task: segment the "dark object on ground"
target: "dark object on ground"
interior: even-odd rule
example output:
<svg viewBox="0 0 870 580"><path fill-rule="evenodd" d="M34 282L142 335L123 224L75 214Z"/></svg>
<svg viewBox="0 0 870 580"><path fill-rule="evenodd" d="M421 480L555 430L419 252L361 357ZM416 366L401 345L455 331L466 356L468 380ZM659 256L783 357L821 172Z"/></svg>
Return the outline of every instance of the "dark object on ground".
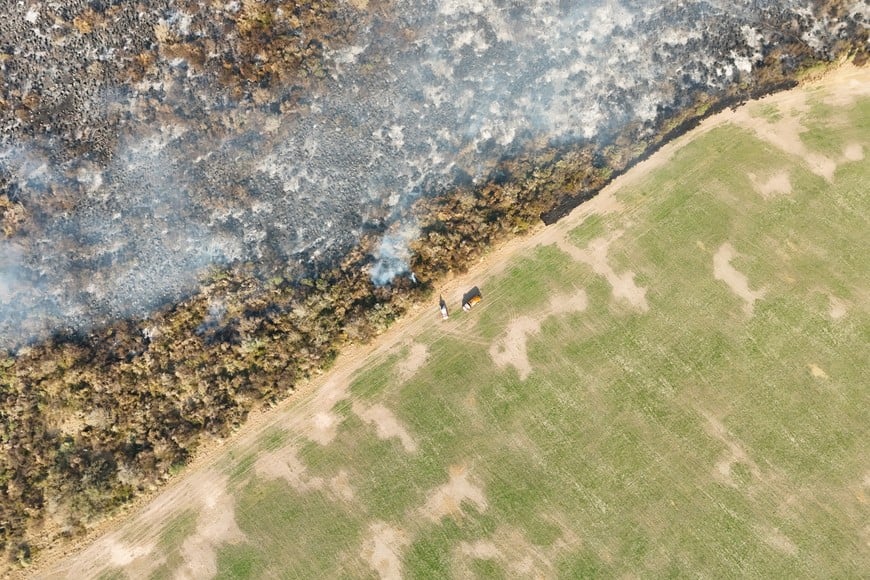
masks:
<svg viewBox="0 0 870 580"><path fill-rule="evenodd" d="M464 311L468 311L475 305L482 300L482 296L479 288L476 286L463 295L462 303L462 307Z"/></svg>

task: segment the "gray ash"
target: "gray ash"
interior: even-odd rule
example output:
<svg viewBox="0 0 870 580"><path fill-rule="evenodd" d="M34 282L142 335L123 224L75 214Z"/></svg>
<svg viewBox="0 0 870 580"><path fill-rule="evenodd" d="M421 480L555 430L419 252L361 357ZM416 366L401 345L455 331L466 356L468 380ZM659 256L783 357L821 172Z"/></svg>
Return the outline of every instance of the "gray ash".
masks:
<svg viewBox="0 0 870 580"><path fill-rule="evenodd" d="M866 5L860 1L837 4L836 19L798 2L671 2L667 3L458 0L386 4L376 13L358 12L349 4L327 10L315 2L230 3L202 8L197 3L5 2L0 27L0 174L3 195L26 209L26 220L0 243L0 347L7 347L63 329L76 333L119 318L146 316L155 308L190 294L209 267L252 262L261 276L291 275L349 250L366 230L390 231L374 271L384 277L405 272L403 250L414 224L392 224L414 198L437 195L456 185L475 185L499 174L498 160L537 148L607 141L629 122L652 132L664 115L685 105L699 91L715 94L736 83L752 83L753 70L786 39L795 39L812 55L825 59L843 36L867 35ZM270 10L270 28L245 10ZM801 59L782 53L783 67Z"/></svg>

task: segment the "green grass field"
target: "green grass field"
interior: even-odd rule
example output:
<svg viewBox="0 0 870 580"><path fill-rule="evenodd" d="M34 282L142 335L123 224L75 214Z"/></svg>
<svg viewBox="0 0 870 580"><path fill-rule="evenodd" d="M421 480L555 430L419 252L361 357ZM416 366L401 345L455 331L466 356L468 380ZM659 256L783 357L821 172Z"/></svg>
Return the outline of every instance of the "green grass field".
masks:
<svg viewBox="0 0 870 580"><path fill-rule="evenodd" d="M408 340L427 347L424 364L402 371L410 346L370 363L348 386L348 395L331 410L340 422L328 445L305 438L302 428L274 428L262 436L261 449L279 459L290 448L297 463L295 480L265 475L251 454L224 461L242 540L215 546L219 578L333 578L401 575L412 578L620 577L866 577L870 572L870 295L870 195L870 161L843 158L844 148L870 148L870 101L864 99L847 110L826 106L818 94L802 120L804 146L839 163L832 183L811 172L804 160L777 149L743 128L724 124L679 149L671 161L617 195L626 211L590 217L567 234L566 241L582 251L601 238L610 239L605 260L612 270L645 290L646 308L615 297L607 278L553 244L530 249L495 278L478 281L485 300L468 314L458 311L442 324L433 306L432 326ZM523 381L515 366L495 366L490 351L524 316L540 324L522 335L531 371ZM728 243L734 251L727 263L758 297L751 305L713 272L717 254ZM170 522L162 537L168 556L158 576L178 560L178 547L192 528L187 511ZM382 438L364 409L385 408L412 443L398 435ZM554 312L551 297L585 292L586 309ZM788 190L765 198L756 184L774 175L787 175ZM771 123L794 115L767 103L758 114Z"/></svg>

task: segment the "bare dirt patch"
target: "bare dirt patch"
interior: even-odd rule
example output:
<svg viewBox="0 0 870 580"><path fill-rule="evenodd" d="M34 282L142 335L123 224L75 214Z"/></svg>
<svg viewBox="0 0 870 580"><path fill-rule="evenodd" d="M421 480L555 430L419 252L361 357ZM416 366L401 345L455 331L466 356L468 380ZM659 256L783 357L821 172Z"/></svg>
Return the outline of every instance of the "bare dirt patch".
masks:
<svg viewBox="0 0 870 580"><path fill-rule="evenodd" d="M261 453L255 462L254 469L258 475L272 479L284 479L298 492L304 492L315 489L321 489L325 483L321 477L308 477L307 468L298 457L296 450L293 446L286 446L279 450Z"/></svg>
<svg viewBox="0 0 870 580"><path fill-rule="evenodd" d="M807 366L811 374L814 378L823 379L827 379L828 377L827 373L820 367L815 364L811 363L807 365Z"/></svg>
<svg viewBox="0 0 870 580"><path fill-rule="evenodd" d="M731 265L731 261L738 255L733 247L729 242L724 242L716 252L713 259L714 278L723 282L730 288L732 292L744 301L744 309L749 316L753 313L755 301L763 298L766 292L764 288L754 291L750 289L746 276Z"/></svg>
<svg viewBox="0 0 870 580"><path fill-rule="evenodd" d="M731 487L738 487L737 482L733 479L731 471L734 463L742 463L748 467L752 476L760 480L763 476L761 470L738 441L733 438L721 421L710 413L701 412L705 419L705 429L708 433L726 446L726 451L714 467L713 476L715 480Z"/></svg>
<svg viewBox="0 0 870 580"><path fill-rule="evenodd" d="M830 317L834 320L838 320L842 318L846 315L847 311L847 306L845 302L833 296L829 296L829 309L828 313Z"/></svg>
<svg viewBox="0 0 870 580"><path fill-rule="evenodd" d="M376 433L379 438L385 440L394 437L399 439L405 451L409 453L414 453L417 449L416 441L411 437L407 430L390 410L381 404L375 404L371 406L365 406L358 401L354 401L352 408L355 414L367 423L374 425L376 429Z"/></svg>
<svg viewBox="0 0 870 580"><path fill-rule="evenodd" d="M477 540L473 542L461 542L458 548L461 554L471 557L475 559L492 560L498 559L502 556L501 552L491 540Z"/></svg>
<svg viewBox="0 0 870 580"><path fill-rule="evenodd" d="M418 343L412 343L408 356L398 364L397 369L399 379L404 382L413 377L416 373L426 362L428 358L428 349L426 345Z"/></svg>
<svg viewBox="0 0 870 580"><path fill-rule="evenodd" d="M859 143L850 143L844 147L843 154L844 159L848 161L861 161L865 158L864 152L863 145Z"/></svg>
<svg viewBox="0 0 870 580"><path fill-rule="evenodd" d="M328 486L334 495L345 501L349 501L353 500L355 495L353 488L350 483L349 475L346 470L340 470L337 475L331 478L328 483Z"/></svg>
<svg viewBox="0 0 870 580"><path fill-rule="evenodd" d="M795 556L798 552L797 546L784 534L778 528L768 527L757 530L757 532L761 538L767 545L780 552L790 556Z"/></svg>
<svg viewBox="0 0 870 580"><path fill-rule="evenodd" d="M242 542L245 536L236 524L234 512L235 500L227 491L226 478L217 478L213 485L203 490L202 505L199 515L196 531L184 541L180 550L185 561L174 577L184 579L194 579L212 577L217 573L217 549L221 544Z"/></svg>
<svg viewBox="0 0 870 580"><path fill-rule="evenodd" d="M502 526L489 538L479 539L472 542L461 542L454 551L454 568L456 577L467 577L471 576L470 560L490 560L500 562L512 578L549 578L557 576L552 564L556 556L554 549L535 546L525 537L521 530L508 526Z"/></svg>
<svg viewBox="0 0 870 580"><path fill-rule="evenodd" d="M525 316L512 320L505 334L495 341L489 349L489 353L495 365L501 369L511 365L517 370L520 380L526 380L531 373L532 367L527 354L527 338L538 333L543 320L549 316L583 311L587 308L588 302L585 291L581 289L572 294L553 296L547 308L531 316Z"/></svg>
<svg viewBox="0 0 870 580"><path fill-rule="evenodd" d="M144 559L152 553L154 548L154 544L140 545L132 545L125 544L113 538L107 541L106 545L109 556L109 562L111 567L127 567L139 560Z"/></svg>
<svg viewBox="0 0 870 580"><path fill-rule="evenodd" d="M311 440L323 445L327 445L333 441L337 433L337 427L340 421L338 416L330 411L321 411L310 417L309 424L309 428L305 432Z"/></svg>
<svg viewBox="0 0 870 580"><path fill-rule="evenodd" d="M646 289L637 285L634 280L635 274L629 270L618 275L609 262L607 256L610 244L621 236L623 232L619 230L609 236L592 239L584 250L570 243L565 237L556 240L557 247L575 260L589 265L595 273L605 278L612 288L612 293L615 299L627 302L633 307L642 311L647 311L649 307L646 298Z"/></svg>
<svg viewBox="0 0 870 580"><path fill-rule="evenodd" d="M831 182L837 167L837 162L822 154L809 150L800 138L800 134L806 131L800 120L809 110L809 104L805 93L796 91L791 100L775 99L769 100L777 102L780 108L785 108L784 112L778 120L773 122L762 118L753 117L749 109L744 107L735 112L732 117L732 122L753 131L757 137L775 146L785 152L802 159L809 170ZM762 103L768 100L762 99Z"/></svg>
<svg viewBox="0 0 870 580"><path fill-rule="evenodd" d="M368 537L363 544L361 551L361 555L382 580L398 580L402 578L402 571L401 554L405 547L410 543L404 531L382 522L377 522L370 525Z"/></svg>
<svg viewBox="0 0 870 580"><path fill-rule="evenodd" d="M242 541L245 537L235 523L234 500L227 492L227 477L217 471L206 470L184 480L166 492L133 519L128 529L136 533L125 534L119 530L103 536L91 545L74 560L45 572L44 578L94 578L113 568L123 568L131 578L148 577L166 561L166 555L157 550L158 541L165 527L178 512L167 508L174 505L183 505L197 509L198 515L196 531L180 546L183 563L176 573L179 578L199 578L213 576L216 572L216 547L222 544Z"/></svg>
<svg viewBox="0 0 870 580"><path fill-rule="evenodd" d="M268 452L262 452L255 463L254 468L258 475L272 479L282 479L288 482L296 492L301 493L318 490L325 490L334 498L344 501L353 501L355 494L350 482L349 473L343 469L338 471L336 475L328 479L321 477L308 475L306 466L299 458L295 448L291 446L286 446L279 450Z"/></svg>
<svg viewBox="0 0 870 580"><path fill-rule="evenodd" d="M450 478L448 482L432 490L428 496L425 504L421 509L422 514L431 521L438 522L446 516L458 516L463 514L461 504L467 501L474 505L478 511L485 511L488 505L486 498L482 489L470 481L467 468L463 465L450 466L449 472Z"/></svg>
<svg viewBox="0 0 870 580"><path fill-rule="evenodd" d="M570 294L562 294L551 297L548 310L546 315L559 315L568 314L585 311L588 306L588 299L585 291L580 289Z"/></svg>
<svg viewBox="0 0 870 580"><path fill-rule="evenodd" d="M860 145L848 145L844 151L842 159L835 160L808 149L800 138L800 134L807 131L800 120L810 111L810 95L814 85L825 87L823 92L815 92L812 98L820 98L824 103L836 107L850 106L858 98L870 95L870 89L866 80L867 74L865 70L851 65L846 65L830 72L823 78L810 83L804 90L788 91L767 96L756 102L760 105L771 104L783 113L774 123L765 118L753 117L750 108L742 107L727 113L724 117L729 121L753 131L759 138L768 142L787 153L800 157L811 171L829 181L833 179L838 163L844 161L854 161L863 159L863 150Z"/></svg>
<svg viewBox="0 0 870 580"><path fill-rule="evenodd" d="M531 373L532 367L527 354L526 344L529 336L539 333L540 327L540 321L527 315L511 321L506 333L490 347L489 353L495 365L500 368L511 366L517 370L520 380L526 380Z"/></svg>
<svg viewBox="0 0 870 580"><path fill-rule="evenodd" d="M286 426L300 432L312 441L322 445L327 445L333 441L337 433L337 428L341 419L331 411L337 403L347 397L347 389L349 382L349 372L331 375L318 392L316 397L309 402L308 411L302 421L301 429L299 419L287 417Z"/></svg>
<svg viewBox="0 0 870 580"><path fill-rule="evenodd" d="M755 188L764 199L770 200L783 195L790 195L792 192L792 186L789 175L787 171L780 171L766 178L761 178L751 173L749 175L750 180Z"/></svg>

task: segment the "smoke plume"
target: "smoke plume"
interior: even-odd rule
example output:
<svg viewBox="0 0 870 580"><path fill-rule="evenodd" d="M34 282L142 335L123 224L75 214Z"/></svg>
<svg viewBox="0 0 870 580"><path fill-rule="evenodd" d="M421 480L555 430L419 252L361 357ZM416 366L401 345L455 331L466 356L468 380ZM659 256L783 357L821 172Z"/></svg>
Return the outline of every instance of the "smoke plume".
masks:
<svg viewBox="0 0 870 580"><path fill-rule="evenodd" d="M81 331L119 317L145 317L152 309L191 293L208 267L242 261L254 263L264 277L292 274L350 248L365 230L385 232L370 275L377 285L407 272L408 246L417 231L390 222L398 209L420 196L435 196L454 185L483 181L500 160L533 146L607 140L627 122L651 128L662 112L680 107L693 89L715 90L744 80L781 38L778 27L789 27L823 56L844 28L814 16L802 3L792 1L635 3L628 0L561 1L557 0L432 0L424 2L396 2L380 12L354 14L350 4L340 8L344 17L360 22L347 43L332 47L325 40L320 80L302 95L291 86L282 94L256 92L244 107L206 81L194 59L161 51L155 65L159 75L124 81L72 71L103 71L115 54L95 34L50 44L49 5L11 5L0 31L12 57L0 62L5 81L23 91L39 86L45 95L56 95L58 114L25 123L10 113L3 117L0 164L7 194L14 191L28 212L28 224L0 244L0 347L7 348L58 329ZM130 16L149 25L130 29L131 38L143 46L206 34L208 22L195 13L174 12L146 3L145 12ZM856 1L849 18L866 23L866 6Z"/></svg>

